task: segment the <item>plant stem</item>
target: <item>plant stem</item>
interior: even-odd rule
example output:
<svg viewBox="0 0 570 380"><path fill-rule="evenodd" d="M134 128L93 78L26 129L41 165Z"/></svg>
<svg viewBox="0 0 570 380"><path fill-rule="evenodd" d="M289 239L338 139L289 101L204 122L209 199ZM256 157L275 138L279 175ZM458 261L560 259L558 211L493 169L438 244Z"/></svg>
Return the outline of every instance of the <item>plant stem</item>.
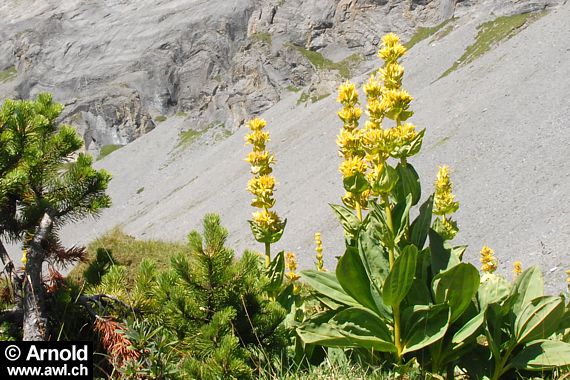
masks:
<svg viewBox="0 0 570 380"><path fill-rule="evenodd" d="M397 360L399 364L401 362L402 352L403 349L401 343L401 321L400 314L399 305L392 306L394 321L394 341L397 351ZM387 194L383 194L382 197L385 205L386 221L389 229L393 236L394 232L394 228L393 225L391 207L390 208L389 198ZM388 249L390 270L392 270L395 261L394 252L393 241L391 245Z"/></svg>
<svg viewBox="0 0 570 380"><path fill-rule="evenodd" d="M516 346L516 344L513 344L512 346L508 348L505 354L500 361L498 365L495 369L492 377L491 380L498 380L505 371L506 370L505 366L512 352Z"/></svg>
<svg viewBox="0 0 570 380"><path fill-rule="evenodd" d="M407 163L407 159L406 157L402 157L400 160L401 163L403 167L406 167Z"/></svg>
<svg viewBox="0 0 570 380"><path fill-rule="evenodd" d="M270 251L270 243L266 242L265 245L265 254L266 264L266 268L269 268L271 262Z"/></svg>
<svg viewBox="0 0 570 380"><path fill-rule="evenodd" d="M392 233L393 235L394 231L391 209L390 206L389 199L387 194L383 194L382 197L383 201L385 205L386 221L389 229ZM389 260L390 270L392 269L395 260L394 255L393 247L389 247Z"/></svg>
<svg viewBox="0 0 570 380"><path fill-rule="evenodd" d="M362 221L362 210L360 204L357 202L356 201L355 207L357 214L357 218L360 220L358 221Z"/></svg>

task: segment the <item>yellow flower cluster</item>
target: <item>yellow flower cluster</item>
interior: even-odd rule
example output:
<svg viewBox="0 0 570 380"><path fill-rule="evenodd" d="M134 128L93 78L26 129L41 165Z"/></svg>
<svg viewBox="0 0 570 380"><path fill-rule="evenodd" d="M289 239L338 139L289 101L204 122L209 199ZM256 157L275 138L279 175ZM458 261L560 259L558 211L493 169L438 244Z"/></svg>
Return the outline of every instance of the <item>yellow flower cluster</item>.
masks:
<svg viewBox="0 0 570 380"><path fill-rule="evenodd" d="M21 261L24 267L26 266L28 260L27 255L27 249L23 249L22 256L22 257Z"/></svg>
<svg viewBox="0 0 570 380"><path fill-rule="evenodd" d="M275 199L273 198L276 182L274 177L270 175L272 172L272 165L275 161L274 155L266 150L266 144L270 139L269 133L263 130L266 126L266 121L259 118L254 118L246 124L252 132L245 136L246 145L252 145L252 150L247 156L246 161L251 165L251 173L255 176L248 181L247 189L255 197L252 201L251 205L262 210L253 213L253 222L263 231L267 234L277 233L283 228L283 224L276 212L268 210L275 205Z"/></svg>
<svg viewBox="0 0 570 380"><path fill-rule="evenodd" d="M315 236L315 240L316 248L315 247L316 255L316 269L319 271L326 271L324 268L323 247L322 245L321 234L320 232L316 232L314 238Z"/></svg>
<svg viewBox="0 0 570 380"><path fill-rule="evenodd" d="M367 206L370 197L386 196L393 187L394 178L383 174L387 167L386 161L391 157L401 160L402 165L406 165L406 159L420 150L424 132L417 132L415 126L409 123L401 124L412 115L410 105L413 98L401 88L405 69L397 62L406 52L397 35L390 33L383 37L378 55L384 62L383 67L369 77L363 88L367 100L366 113L368 118L362 129L358 129L362 110L358 107L359 99L355 84L348 82L341 84L337 100L344 106L337 114L343 122L343 128L336 139L340 154L344 161L339 168L343 176L346 192L342 199L346 206L356 209L358 214ZM396 121L394 127L384 129L382 124L386 118ZM378 182L382 179L383 183Z"/></svg>
<svg viewBox="0 0 570 380"><path fill-rule="evenodd" d="M521 274L522 272L522 263L519 261L515 261L513 264L513 272L515 276L515 277Z"/></svg>
<svg viewBox="0 0 570 380"><path fill-rule="evenodd" d="M440 165L435 184L434 208L433 213L437 215L447 215L452 214L458 210L459 203L455 201L455 197L452 191L453 185L449 176L449 168L445 165L441 167Z"/></svg>
<svg viewBox="0 0 570 380"><path fill-rule="evenodd" d="M481 266L482 271L488 274L495 272L498 266L498 260L494 256L494 251L490 248L488 246L484 246L480 252L481 258L482 268Z"/></svg>
<svg viewBox="0 0 570 380"><path fill-rule="evenodd" d="M291 281L295 281L299 279L301 277L296 274L296 271L298 267L296 260L296 256L295 253L291 252L286 252L285 256L286 266L288 270L286 274L287 278Z"/></svg>
<svg viewBox="0 0 570 380"><path fill-rule="evenodd" d="M443 216L438 221L441 228L439 232L444 239L449 240L454 238L458 232L458 228L456 222L451 219L450 215L454 213L458 210L459 204L455 199L455 196L452 191L453 189L453 185L450 179L448 166L439 166L439 170L436 178L434 200L433 214Z"/></svg>
<svg viewBox="0 0 570 380"><path fill-rule="evenodd" d="M405 54L407 50L404 46L399 43L399 38L395 33L390 33L385 35L382 39L382 48L378 52L378 57L387 63L391 63L395 62L399 59Z"/></svg>

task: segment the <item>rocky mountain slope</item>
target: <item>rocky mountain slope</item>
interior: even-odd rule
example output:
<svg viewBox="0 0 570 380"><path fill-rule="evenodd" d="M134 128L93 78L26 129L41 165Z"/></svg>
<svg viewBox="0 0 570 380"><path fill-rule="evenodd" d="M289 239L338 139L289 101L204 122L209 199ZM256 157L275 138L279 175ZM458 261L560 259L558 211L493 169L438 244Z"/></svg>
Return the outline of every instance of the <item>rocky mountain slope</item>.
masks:
<svg viewBox="0 0 570 380"><path fill-rule="evenodd" d="M40 91L50 91L66 105L66 118L84 134L87 149L96 154L103 146L128 144L97 163L114 174L110 190L115 205L98 219L67 228L63 234L68 243L86 243L119 223L132 235L149 238L183 239L190 230L198 227L204 212L220 212L236 249L259 248L250 236L246 220L252 212L245 187L249 176L241 124L251 115L261 113L268 121L278 162L275 174L279 182L276 209L290 221L279 247L297 252L304 267L312 265L313 233L321 230L329 267L342 252L342 233L327 204L340 202L341 184L334 138L340 126L332 91L346 76L354 76L357 81L379 64L373 57L380 35L393 30L410 39L418 26L450 21L439 32L415 45L404 62L408 73L405 85L416 98L414 123L427 129L423 153L413 161L424 182L425 195L430 191L438 164L451 164L461 207L458 216L461 231L456 240L472 246L465 257L474 262L483 243L494 248L506 272L514 260L543 266L551 288L562 289L570 258L565 251L570 245L570 209L565 201L570 187L570 132L568 128L570 83L569 6L561 1L515 1L362 0L206 1L193 0L147 1L35 1L34 7L15 0L7 0L0 5L0 78L0 96L31 96ZM440 78L474 44L481 25L497 17L545 9L549 11L477 59Z"/></svg>

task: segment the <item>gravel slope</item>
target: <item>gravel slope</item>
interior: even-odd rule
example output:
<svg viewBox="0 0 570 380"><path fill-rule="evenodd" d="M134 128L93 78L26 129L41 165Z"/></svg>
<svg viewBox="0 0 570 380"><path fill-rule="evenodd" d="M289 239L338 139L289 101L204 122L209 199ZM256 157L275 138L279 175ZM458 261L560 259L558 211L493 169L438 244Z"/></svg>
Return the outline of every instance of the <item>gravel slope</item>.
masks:
<svg viewBox="0 0 570 380"><path fill-rule="evenodd" d="M475 14L461 19L460 26L444 39L430 44L427 40L415 46L404 63L408 73L405 86L418 99L412 104L416 113L411 121L427 131L422 155L411 160L423 179L424 197L430 191L439 163L452 166L457 198L462 203L457 216L461 230L455 242L470 244L465 259L477 263L479 250L484 243L495 249L503 271L509 272L513 261L522 260L524 268L538 263L546 273L549 290L565 290L564 270L570 268L570 204L567 200L570 193L570 104L568 96L570 92L570 3L555 9L520 33L469 65L440 80L436 80L461 54L474 38L477 26L490 18L488 14ZM122 224L127 232L142 238L183 239L190 230L199 227L201 217L208 212L219 212L230 233L230 243L240 252L247 247L262 250L261 246L252 240L246 220L252 211L245 187L249 177L248 166L243 160L248 150L243 144L244 129L215 144L205 142L215 139L205 137L189 147L176 148L179 131L187 129L182 118L171 118L151 132L96 164L114 173L110 191L114 204L100 219L71 226L63 231L64 241L87 243L115 225ZM322 232L328 267L334 267L334 256L342 255L342 233L327 204L340 202L341 186L335 142L340 123L335 113L338 108L333 95L309 106L295 105L299 94L291 94L265 113L272 136L270 148L275 151L278 161L275 173L279 183L276 210L289 220L286 231L277 248L296 251L303 267L311 267L313 260L313 233Z"/></svg>

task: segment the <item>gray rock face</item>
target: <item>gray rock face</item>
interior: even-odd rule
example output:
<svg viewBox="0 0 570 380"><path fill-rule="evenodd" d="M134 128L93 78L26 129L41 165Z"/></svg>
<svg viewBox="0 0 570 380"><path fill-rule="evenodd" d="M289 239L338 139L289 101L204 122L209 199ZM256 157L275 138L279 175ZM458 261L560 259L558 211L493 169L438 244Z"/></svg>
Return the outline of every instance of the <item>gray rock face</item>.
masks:
<svg viewBox="0 0 570 380"><path fill-rule="evenodd" d="M173 0L156 2L150 0L64 1L31 1L5 0L0 7L0 71L16 67L17 75L0 85L0 98L11 97L29 98L42 91L52 92L57 100L68 105L64 120L77 127L84 137L86 150L96 153L100 147L109 144L125 145L154 128L153 116L183 112L188 115L188 123L196 128L214 123L236 128L249 116L265 111L279 100L290 86L301 88L308 86L308 92L318 96L335 87L342 79L334 69L329 75L317 69L297 47L318 51L325 57L337 62L355 52L367 56L375 53L380 34L394 30L406 36L419 24L433 24L453 15L454 3L448 0L389 1L385 0L276 0L266 1L240 0Z"/></svg>

